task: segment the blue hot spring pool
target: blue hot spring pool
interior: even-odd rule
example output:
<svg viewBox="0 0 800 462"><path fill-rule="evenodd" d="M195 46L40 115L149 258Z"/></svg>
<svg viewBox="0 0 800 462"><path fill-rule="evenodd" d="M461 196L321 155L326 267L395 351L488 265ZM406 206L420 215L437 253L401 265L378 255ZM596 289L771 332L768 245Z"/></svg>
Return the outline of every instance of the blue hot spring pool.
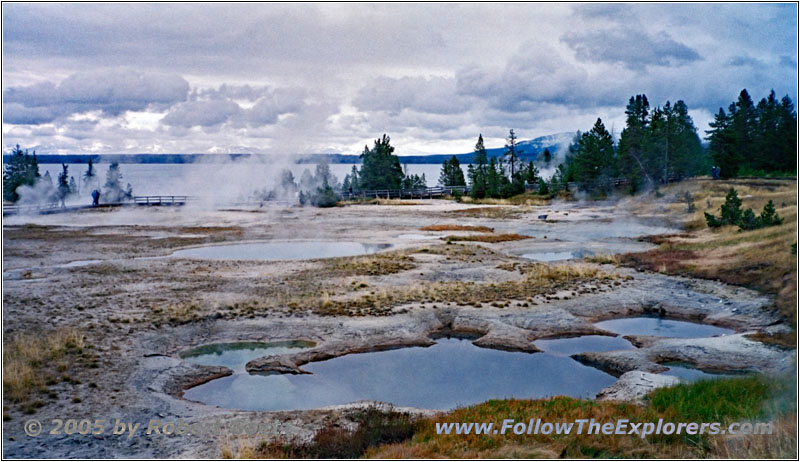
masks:
<svg viewBox="0 0 800 462"><path fill-rule="evenodd" d="M197 364L212 366L223 366L238 372L244 372L246 363L252 360L263 356L289 353L300 349L313 347L316 343L305 341L296 340L292 341L272 342L265 343L261 342L243 342L205 345L185 352L180 355L184 360Z"/></svg>
<svg viewBox="0 0 800 462"><path fill-rule="evenodd" d="M694 338L733 334L734 330L711 325L668 319L660 317L640 316L641 317L621 318L598 322L593 325L602 329L622 335L641 335L671 337Z"/></svg>
<svg viewBox="0 0 800 462"><path fill-rule="evenodd" d="M468 340L455 338L441 338L431 347L412 347L386 351L346 355L325 361L310 363L303 366L311 375L250 375L238 367L233 375L213 380L185 391L184 398L211 405L242 410L287 410L310 409L362 400L376 400L390 402L396 405L436 409L448 409L482 402L494 398L536 398L560 395L591 397L616 380L613 376L579 363L568 357L544 353L522 353L479 348Z"/></svg>

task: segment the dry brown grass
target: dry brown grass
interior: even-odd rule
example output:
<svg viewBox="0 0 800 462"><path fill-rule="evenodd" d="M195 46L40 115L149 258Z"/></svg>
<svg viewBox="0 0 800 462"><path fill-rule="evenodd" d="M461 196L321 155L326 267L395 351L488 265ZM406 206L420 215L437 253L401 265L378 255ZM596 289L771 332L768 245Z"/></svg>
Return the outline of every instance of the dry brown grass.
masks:
<svg viewBox="0 0 800 462"><path fill-rule="evenodd" d="M601 254L598 254L585 257L584 258L585 261L598 264L612 264L616 265L619 264L619 258L617 255Z"/></svg>
<svg viewBox="0 0 800 462"><path fill-rule="evenodd" d="M68 369L70 364L69 355L81 352L86 345L84 336L75 329L67 328L50 332L37 334L22 333L12 334L3 348L3 387L4 399L17 403L22 403L29 399L32 392L42 388L55 368L57 372Z"/></svg>
<svg viewBox="0 0 800 462"><path fill-rule="evenodd" d="M376 198L360 203L365 203L375 205L398 206L406 206L423 205L423 203L414 201L403 200L399 199L390 199Z"/></svg>
<svg viewBox="0 0 800 462"><path fill-rule="evenodd" d="M444 225L434 225L426 226L419 229L422 231L468 231L486 233L493 233L495 229L484 226L453 225Z"/></svg>
<svg viewBox="0 0 800 462"><path fill-rule="evenodd" d="M531 193L525 193L513 197L501 199L491 198L474 199L469 196L465 196L462 198L462 202L470 204L501 205L520 205L537 206L548 205L551 203L551 199L546 196L541 196Z"/></svg>
<svg viewBox="0 0 800 462"><path fill-rule="evenodd" d="M655 242L661 246L657 249L642 253L621 256L620 261L627 265L670 274L680 274L716 280L757 289L776 296L776 305L788 319L796 320L797 269L796 257L791 250L797 239L797 181L775 180L746 180L714 181L699 179L674 184L662 190L664 197L660 199L650 198L637 202L631 199L626 206L640 214L664 214L685 224L689 232L680 235L664 236ZM743 202L742 208L751 208L758 214L769 199L774 201L778 214L785 219L783 225L742 232L733 226L711 229L704 224L703 212L717 213L730 187L735 188ZM692 195L697 211L689 213L683 196L687 191Z"/></svg>
<svg viewBox="0 0 800 462"><path fill-rule="evenodd" d="M532 238L531 236L512 233L507 234L496 234L474 235L461 236L451 235L443 237L440 239L450 242L456 242L460 241L469 242L475 242L496 243L528 239Z"/></svg>
<svg viewBox="0 0 800 462"><path fill-rule="evenodd" d="M711 456L715 458L728 459L797 459L797 424L796 413L787 413L773 421L773 434L759 435L731 435L714 437L711 442Z"/></svg>
<svg viewBox="0 0 800 462"><path fill-rule="evenodd" d="M473 217L497 219L509 219L516 218L523 213L523 210L511 207L475 207L473 208L461 209L449 211L447 213L458 215L463 215Z"/></svg>
<svg viewBox="0 0 800 462"><path fill-rule="evenodd" d="M388 275L415 268L416 266L412 257L402 252L390 252L360 257L351 257L337 258L324 260L324 273L326 277L332 277L336 276L340 277L364 275Z"/></svg>

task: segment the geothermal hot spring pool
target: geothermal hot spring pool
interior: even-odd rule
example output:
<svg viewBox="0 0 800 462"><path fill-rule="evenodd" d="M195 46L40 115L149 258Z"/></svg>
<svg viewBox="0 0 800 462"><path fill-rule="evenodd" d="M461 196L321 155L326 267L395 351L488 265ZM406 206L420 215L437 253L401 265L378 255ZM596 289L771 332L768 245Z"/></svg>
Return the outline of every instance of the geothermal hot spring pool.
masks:
<svg viewBox="0 0 800 462"><path fill-rule="evenodd" d="M389 248L390 244L369 244L354 242L312 241L291 241L289 242L258 242L227 244L187 248L175 251L171 256L178 258L186 258L220 260L297 260L353 256L371 254Z"/></svg>
<svg viewBox="0 0 800 462"><path fill-rule="evenodd" d="M639 316L641 317L621 318L594 323L596 327L622 335L644 335L670 337L693 338L730 334L735 332L730 329L709 325L669 319L653 316Z"/></svg>
<svg viewBox="0 0 800 462"><path fill-rule="evenodd" d="M603 388L617 380L610 375L579 363L568 357L541 353L510 352L476 347L468 340L456 338L441 338L434 346L402 348L386 351L346 355L325 361L309 363L302 367L311 375L250 375L244 371L245 362L263 353L237 354L226 366L236 371L233 375L214 380L185 391L184 398L220 407L250 410L287 410L310 409L362 400L374 400L390 402L396 405L436 409L447 409L478 403L494 398L536 398L557 395L568 395L576 397L592 397ZM206 361L200 356L195 356L194 362Z"/></svg>
<svg viewBox="0 0 800 462"><path fill-rule="evenodd" d="M476 347L469 338L438 338L434 346L401 348L387 351L352 354L307 364L301 367L312 374L288 374L250 375L245 370L246 362L262 356L282 354L314 346L311 342L243 343L204 346L183 354L183 359L197 364L223 366L235 371L232 375L213 380L185 391L185 399L226 408L260 411L311 409L366 400L390 402L396 405L435 409L447 409L479 403L490 399L515 398L539 398L560 395L592 399L599 391L615 382L616 377L573 360L570 355L578 353L633 349L633 345L622 337L586 335L577 337L537 340L533 343L544 352L537 353L512 352ZM702 324L651 317L614 319L596 323L598 327L620 334L655 335L674 337L701 337L732 333L729 329ZM695 369L690 365L673 363L665 373L689 381L722 376Z"/></svg>

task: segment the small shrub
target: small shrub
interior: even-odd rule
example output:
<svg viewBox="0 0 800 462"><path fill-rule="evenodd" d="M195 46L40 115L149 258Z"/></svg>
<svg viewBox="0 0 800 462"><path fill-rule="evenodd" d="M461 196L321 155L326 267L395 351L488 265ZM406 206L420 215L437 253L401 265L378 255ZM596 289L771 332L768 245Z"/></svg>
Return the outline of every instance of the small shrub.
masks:
<svg viewBox="0 0 800 462"><path fill-rule="evenodd" d="M721 207L722 222L725 224L735 225L741 222L742 213L741 206L742 202L734 188L731 188L726 196L725 202Z"/></svg>

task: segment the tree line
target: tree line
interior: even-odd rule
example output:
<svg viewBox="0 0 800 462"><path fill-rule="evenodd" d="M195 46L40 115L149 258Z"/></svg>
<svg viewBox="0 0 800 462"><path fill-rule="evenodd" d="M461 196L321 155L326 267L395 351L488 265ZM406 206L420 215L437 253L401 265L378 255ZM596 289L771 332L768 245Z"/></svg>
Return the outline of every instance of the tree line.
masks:
<svg viewBox="0 0 800 462"><path fill-rule="evenodd" d="M750 175L765 175L777 173L796 177L797 118L791 98L785 96L778 102L773 91L755 106L746 90L742 90L737 101L731 104L727 113L721 107L707 132L708 148L704 148L684 101L669 102L651 109L646 94L631 96L626 107L626 124L617 144L599 117L590 131L583 133L578 132L569 148L565 161L559 168L566 181L575 182L583 189L590 190L604 189L609 178L622 177L631 180L632 192L644 186L650 187L667 182L670 177L684 177L708 174L714 169L715 174L725 178Z"/></svg>
<svg viewBox="0 0 800 462"><path fill-rule="evenodd" d="M745 88L739 95L738 99L730 104L727 112L721 107L710 125L711 130L707 131L710 151L715 164L721 167L721 176L726 179L735 176L764 175L774 171L796 176L797 164L797 116L792 100L786 95L779 102L773 90L755 106L753 101Z"/></svg>
<svg viewBox="0 0 800 462"><path fill-rule="evenodd" d="M34 204L56 204L60 202L63 207L67 199L80 193L81 189L80 182L76 181L74 177L69 174L69 165L61 163L62 171L58 174L55 185L48 170L44 176L40 174L38 161L35 151L31 153L17 145L12 151L8 163L4 166L3 177L3 200L12 203L16 203L23 199ZM123 190L122 182L123 176L117 161L110 164L102 190L99 184L92 160L89 160L87 170L83 176L83 189L97 191L98 197L107 203L115 203L133 199L133 189L129 182Z"/></svg>

